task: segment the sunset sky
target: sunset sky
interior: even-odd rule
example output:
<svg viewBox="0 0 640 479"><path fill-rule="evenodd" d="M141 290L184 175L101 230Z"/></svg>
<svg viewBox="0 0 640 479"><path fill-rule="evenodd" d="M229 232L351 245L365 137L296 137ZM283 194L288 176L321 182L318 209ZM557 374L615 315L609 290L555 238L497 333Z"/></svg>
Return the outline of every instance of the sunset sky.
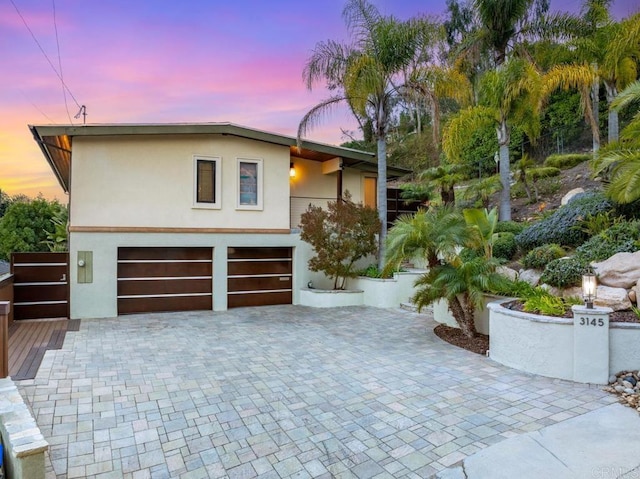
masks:
<svg viewBox="0 0 640 479"><path fill-rule="evenodd" d="M304 63L316 43L325 39L346 40L347 35L341 14L345 0L302 1L298 0L108 0L7 0L0 2L0 51L2 62L0 77L0 188L10 194L42 195L67 202L26 125L82 123L74 118L79 109L76 103L87 106L87 123L110 123L229 122L295 136L299 121L307 110L328 94L320 88L309 93L300 79ZM445 12L445 0L374 0L380 11L404 19L424 13L439 15ZM332 143L344 141L339 128L355 128L345 112L333 116L309 135L312 139ZM13 4L17 7L55 68L60 72L56 36L57 29L63 78L76 100L67 93L66 108L61 82L22 21ZM613 5L618 18L637 11L639 0L618 0ZM551 2L562 7L577 9L581 2Z"/></svg>

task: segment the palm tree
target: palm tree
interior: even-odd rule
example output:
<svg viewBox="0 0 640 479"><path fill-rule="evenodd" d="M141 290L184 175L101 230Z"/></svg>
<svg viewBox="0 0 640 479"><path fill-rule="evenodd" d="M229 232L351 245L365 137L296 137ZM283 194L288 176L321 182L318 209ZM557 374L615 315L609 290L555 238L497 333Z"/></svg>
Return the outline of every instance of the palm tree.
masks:
<svg viewBox="0 0 640 479"><path fill-rule="evenodd" d="M389 232L387 240L387 251L386 272L397 269L403 260L423 256L429 267L429 271L416 282L418 289L412 300L420 309L440 299L447 299L449 308L464 334L468 337L472 337L476 334L474 322L474 310L482 303L483 293L503 287L507 279L496 272L498 261L485 255L472 257L465 256L466 246L474 250L484 245L481 238L490 234L495 226L495 211L486 215L470 213L470 220L475 226L470 226L460 212L449 206L421 210L413 216L407 215L399 218Z"/></svg>
<svg viewBox="0 0 640 479"><path fill-rule="evenodd" d="M476 308L482 304L486 292L500 288L509 280L495 271L500 263L495 259L487 259L484 255L464 260L458 255L453 261L434 266L428 273L419 278L415 284L418 290L412 299L419 310L435 301L443 299L447 300L451 312L464 335L472 339L476 334L474 316Z"/></svg>
<svg viewBox="0 0 640 479"><path fill-rule="evenodd" d="M445 163L438 166L426 169L420 174L419 179L426 182L430 185L435 185L440 191L441 200L444 205L455 205L455 185L466 179L464 174L465 166L460 164L449 164Z"/></svg>
<svg viewBox="0 0 640 479"><path fill-rule="evenodd" d="M420 31L411 23L400 22L392 17L383 17L374 6L366 0L348 0L342 13L352 38L352 43L344 44L329 40L317 44L303 71L303 79L310 90L317 81L323 81L330 89L338 90L339 94L333 96L313 107L301 120L298 130L299 140L330 110L340 103L346 103L360 123L370 120L377 146L378 175L377 188L377 201L379 217L382 224L379 237L379 268L383 267L387 217L386 179L387 159L387 139L393 110L401 93L401 76L412 63L419 41Z"/></svg>
<svg viewBox="0 0 640 479"><path fill-rule="evenodd" d="M512 124L518 124L532 140L539 135L540 126L539 115L543 92L539 74L531 63L521 59L512 58L498 69L487 72L481 79L479 87L479 105L462 111L451 120L443 134L443 150L450 159L460 158L463 141L470 132L490 124L495 127L499 146L499 161L501 186L499 217L501 222L511 220L510 187L511 182L509 154L510 134Z"/></svg>
<svg viewBox="0 0 640 479"><path fill-rule="evenodd" d="M621 22L614 22L609 11L612 0L585 0L582 6L581 16L575 19L578 23L574 33L575 37L568 45L574 58L590 64L596 73L591 86L591 107L596 125L600 122L598 118L600 83L604 85L607 101L610 105L619 91L635 80L638 74L636 60L640 56L639 29L640 15L637 14ZM608 142L615 142L619 136L619 124L617 110L610 108L608 116ZM593 153L597 153L600 147L599 131L593 134Z"/></svg>
<svg viewBox="0 0 640 479"><path fill-rule="evenodd" d="M440 127L441 122L440 101L445 98L452 99L464 106L468 105L471 101L472 97L472 87L467 77L460 72L454 69L435 66L427 67L423 67L416 69L407 84L408 88L415 91L426 101L431 118L432 126L432 139L438 154L441 142Z"/></svg>
<svg viewBox="0 0 640 479"><path fill-rule="evenodd" d="M623 130L619 142L610 144L608 148L602 151L594 164L594 174L606 173L608 177L608 184L605 191L610 198L619 203L630 203L640 199L640 111L638 111L633 119ZM612 103L611 107L618 110L635 101L640 100L640 81L635 81L620 93Z"/></svg>
<svg viewBox="0 0 640 479"><path fill-rule="evenodd" d="M451 206L442 206L437 208L421 209L413 215L401 215L390 230L387 238L386 261L386 271L396 271L403 260L419 257L423 258L429 267L439 264L441 259L445 260L456 256L458 246L472 243L473 235L462 215Z"/></svg>

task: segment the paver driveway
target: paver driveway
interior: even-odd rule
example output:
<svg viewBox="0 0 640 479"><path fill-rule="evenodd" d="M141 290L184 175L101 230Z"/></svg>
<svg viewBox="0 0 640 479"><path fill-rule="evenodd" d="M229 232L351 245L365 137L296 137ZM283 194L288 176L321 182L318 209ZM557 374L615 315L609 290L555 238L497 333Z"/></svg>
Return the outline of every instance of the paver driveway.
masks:
<svg viewBox="0 0 640 479"><path fill-rule="evenodd" d="M157 314L82 321L81 331L68 334L63 350L48 352L36 379L19 383L20 390L30 403L43 434L51 444L49 477L146 478L186 478L427 477L484 447L516 434L534 430L612 403L615 399L596 388L524 374L442 342L431 333L435 323L427 316L402 311L359 307L324 310L291 305L216 312Z"/></svg>

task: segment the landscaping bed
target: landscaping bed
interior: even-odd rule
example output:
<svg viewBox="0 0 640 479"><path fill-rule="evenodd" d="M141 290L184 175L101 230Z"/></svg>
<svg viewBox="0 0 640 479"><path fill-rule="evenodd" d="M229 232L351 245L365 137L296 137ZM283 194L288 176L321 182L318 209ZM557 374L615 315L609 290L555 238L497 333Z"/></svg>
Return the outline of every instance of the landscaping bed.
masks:
<svg viewBox="0 0 640 479"><path fill-rule="evenodd" d="M459 328L450 327L444 324L440 324L434 328L434 334L444 341L456 346L478 354L485 355L489 347L489 336L478 333L475 337L471 338L466 337Z"/></svg>

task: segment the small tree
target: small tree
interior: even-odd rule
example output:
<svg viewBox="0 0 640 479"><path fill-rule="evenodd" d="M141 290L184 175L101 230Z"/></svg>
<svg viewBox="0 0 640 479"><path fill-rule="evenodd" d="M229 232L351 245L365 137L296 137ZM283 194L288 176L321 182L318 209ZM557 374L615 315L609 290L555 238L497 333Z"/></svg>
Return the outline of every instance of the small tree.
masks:
<svg viewBox="0 0 640 479"><path fill-rule="evenodd" d="M309 268L313 271L321 271L334 280L334 289L344 289L347 278L356 276L353 267L356 261L367 256L377 254L377 235L381 226L377 211L369 207L353 203L349 194L345 192L345 199L329 202L326 210L310 204L308 209L301 217L301 238L312 246L316 255L309 260Z"/></svg>
<svg viewBox="0 0 640 479"><path fill-rule="evenodd" d="M27 201L13 201L0 221L0 259L10 259L11 252L27 252L48 251L47 240L47 231L54 228L53 218L61 214L60 210L66 209L58 201L48 201L41 197Z"/></svg>

